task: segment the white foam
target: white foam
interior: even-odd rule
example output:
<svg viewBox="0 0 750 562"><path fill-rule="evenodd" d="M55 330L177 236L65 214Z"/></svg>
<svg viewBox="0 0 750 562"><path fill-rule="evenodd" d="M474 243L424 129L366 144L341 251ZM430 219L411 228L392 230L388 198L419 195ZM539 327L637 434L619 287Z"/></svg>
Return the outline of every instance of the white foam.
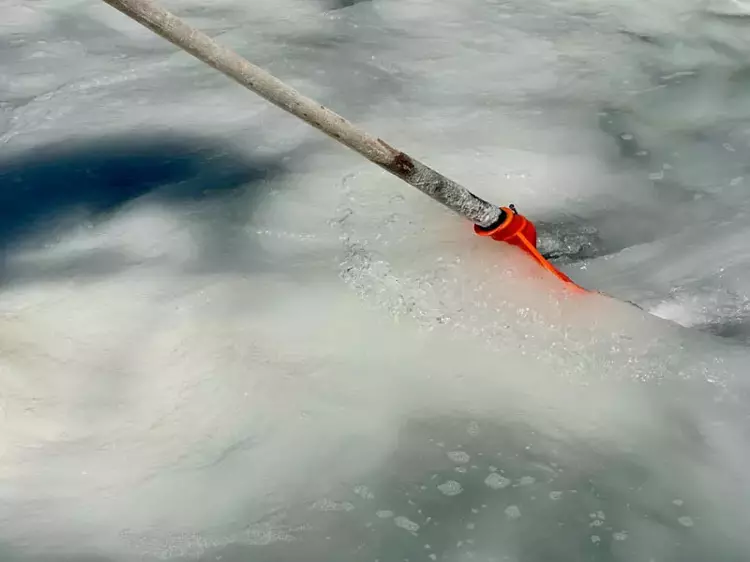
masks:
<svg viewBox="0 0 750 562"><path fill-rule="evenodd" d="M505 509L505 515L510 519L519 519L521 516L521 512L519 507L514 505L511 505Z"/></svg>
<svg viewBox="0 0 750 562"><path fill-rule="evenodd" d="M453 451L446 453L449 459L455 463L460 464L465 464L469 463L471 458L469 454L463 451Z"/></svg>
<svg viewBox="0 0 750 562"><path fill-rule="evenodd" d="M448 480L438 485L437 487L443 495L450 496L455 496L460 494L463 492L463 488L459 482L452 480Z"/></svg>
<svg viewBox="0 0 750 562"><path fill-rule="evenodd" d="M420 525L404 516L398 516L394 518L394 523L396 526L412 533L416 533L420 529Z"/></svg>
<svg viewBox="0 0 750 562"><path fill-rule="evenodd" d="M510 479L504 477L499 474L492 472L484 481L486 485L492 489L496 490L501 489L508 487L511 483Z"/></svg>

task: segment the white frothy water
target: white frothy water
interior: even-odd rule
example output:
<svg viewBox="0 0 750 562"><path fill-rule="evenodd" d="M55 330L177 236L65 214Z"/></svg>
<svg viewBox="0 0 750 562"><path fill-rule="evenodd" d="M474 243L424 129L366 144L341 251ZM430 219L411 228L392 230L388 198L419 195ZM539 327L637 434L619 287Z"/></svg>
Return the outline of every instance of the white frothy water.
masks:
<svg viewBox="0 0 750 562"><path fill-rule="evenodd" d="M515 250L474 237L468 224L131 23L101 2L0 0L0 89L2 290L0 298L0 555L5 560L165 559L246 560L628 560L732 560L747 548L745 347L664 320L607 297L571 295ZM742 95L749 44L738 3L486 1L244 2L166 2L179 14L309 94L487 197L542 219L542 240L568 259L566 271L586 285L633 301L677 323L741 337L750 278L744 218L747 97Z"/></svg>

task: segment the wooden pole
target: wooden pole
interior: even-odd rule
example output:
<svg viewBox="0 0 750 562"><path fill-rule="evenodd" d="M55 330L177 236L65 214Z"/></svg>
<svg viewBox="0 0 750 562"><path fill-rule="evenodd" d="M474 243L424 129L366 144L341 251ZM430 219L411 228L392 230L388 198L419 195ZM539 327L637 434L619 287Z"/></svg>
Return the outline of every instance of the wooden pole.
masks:
<svg viewBox="0 0 750 562"><path fill-rule="evenodd" d="M202 32L190 26L177 17L150 0L103 0L108 4L197 58L228 76L243 86L323 132L481 227L489 227L497 223L501 215L500 208L477 197L465 188L440 174L431 168L361 130L342 117L313 100L306 97L262 69L252 64L231 50L218 44Z"/></svg>

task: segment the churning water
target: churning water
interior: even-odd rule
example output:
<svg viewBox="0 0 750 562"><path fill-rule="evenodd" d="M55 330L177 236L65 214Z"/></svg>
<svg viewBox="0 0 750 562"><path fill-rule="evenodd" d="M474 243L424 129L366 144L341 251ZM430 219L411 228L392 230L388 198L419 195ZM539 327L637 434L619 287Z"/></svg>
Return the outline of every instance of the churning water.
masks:
<svg viewBox="0 0 750 562"><path fill-rule="evenodd" d="M571 295L515 250L475 237L463 221L95 0L0 0L0 559L12 562L115 562L136 560L540 562L544 561L715 562L748 560L750 520L747 366L750 359L750 173L750 6L736 1L438 0L172 0L167 7L310 95L498 204L514 203L539 224L543 246L576 281L615 297Z"/></svg>

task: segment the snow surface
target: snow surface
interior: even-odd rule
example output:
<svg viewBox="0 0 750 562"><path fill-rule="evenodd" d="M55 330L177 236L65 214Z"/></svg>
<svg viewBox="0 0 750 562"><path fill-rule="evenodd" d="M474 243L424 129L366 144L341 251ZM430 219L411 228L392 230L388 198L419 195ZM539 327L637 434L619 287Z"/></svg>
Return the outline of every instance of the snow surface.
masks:
<svg viewBox="0 0 750 562"><path fill-rule="evenodd" d="M743 560L748 546L747 329L750 281L747 164L750 151L747 4L727 1L444 0L171 0L167 7L323 103L494 201L514 204L539 222L543 245L578 282L642 306L653 315L607 296L572 296L515 250L472 236L470 225L94 0L0 0L0 424L0 560L7 561L115 562L135 560L478 561L616 560L621 561Z"/></svg>

